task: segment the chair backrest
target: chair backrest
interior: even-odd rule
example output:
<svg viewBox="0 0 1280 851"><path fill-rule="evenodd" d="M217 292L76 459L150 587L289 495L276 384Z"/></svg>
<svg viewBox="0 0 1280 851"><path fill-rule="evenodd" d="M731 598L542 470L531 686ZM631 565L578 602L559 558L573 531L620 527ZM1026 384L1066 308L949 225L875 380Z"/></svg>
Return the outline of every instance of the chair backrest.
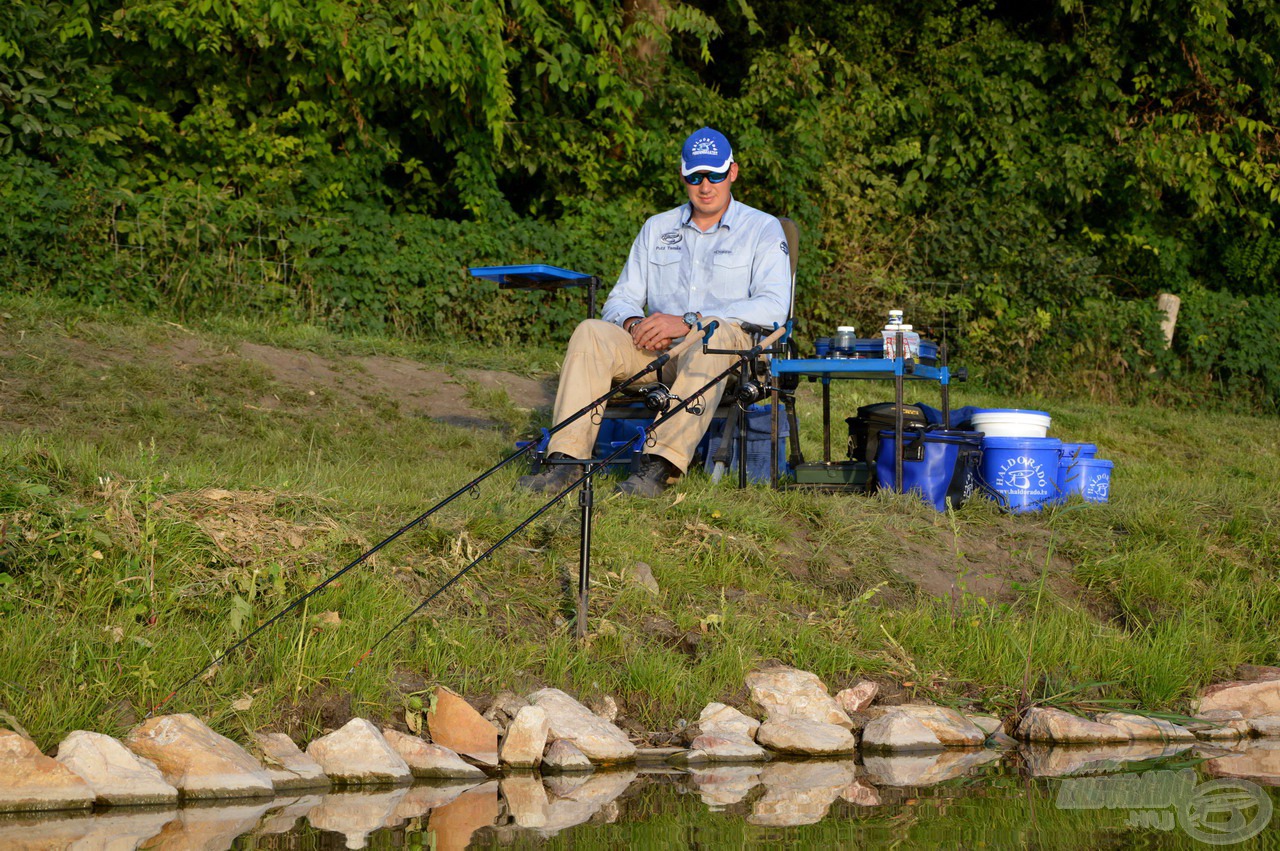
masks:
<svg viewBox="0 0 1280 851"><path fill-rule="evenodd" d="M789 312L788 319L792 318L795 313L795 297L800 236L798 225L792 219L785 217L777 217L782 226L787 243L791 277L790 284Z"/></svg>

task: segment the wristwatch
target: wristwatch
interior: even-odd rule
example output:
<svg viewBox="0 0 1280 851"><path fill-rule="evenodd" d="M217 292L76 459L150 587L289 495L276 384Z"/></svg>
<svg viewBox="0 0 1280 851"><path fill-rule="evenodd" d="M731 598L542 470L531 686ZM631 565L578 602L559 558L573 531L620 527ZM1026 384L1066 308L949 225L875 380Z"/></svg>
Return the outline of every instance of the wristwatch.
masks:
<svg viewBox="0 0 1280 851"><path fill-rule="evenodd" d="M691 311L684 314L683 313L682 320L691 330L697 327L700 320L700 316L697 312Z"/></svg>

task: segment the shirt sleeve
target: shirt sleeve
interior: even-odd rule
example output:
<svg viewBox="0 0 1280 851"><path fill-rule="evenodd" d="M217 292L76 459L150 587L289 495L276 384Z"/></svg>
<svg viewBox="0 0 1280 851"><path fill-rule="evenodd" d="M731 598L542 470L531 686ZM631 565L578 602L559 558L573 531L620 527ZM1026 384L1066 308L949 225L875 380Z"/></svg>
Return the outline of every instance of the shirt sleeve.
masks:
<svg viewBox="0 0 1280 851"><path fill-rule="evenodd" d="M746 298L731 303L722 309L727 318L767 327L784 324L790 313L791 279L789 251L781 225L775 217L768 215L768 221L759 229L753 250L750 281Z"/></svg>
<svg viewBox="0 0 1280 851"><path fill-rule="evenodd" d="M648 289L647 273L649 268L646 260L648 243L647 236L650 230L650 225L647 221L632 244L628 258L616 283L604 304L601 317L604 321L619 325L628 318L635 316L644 316Z"/></svg>

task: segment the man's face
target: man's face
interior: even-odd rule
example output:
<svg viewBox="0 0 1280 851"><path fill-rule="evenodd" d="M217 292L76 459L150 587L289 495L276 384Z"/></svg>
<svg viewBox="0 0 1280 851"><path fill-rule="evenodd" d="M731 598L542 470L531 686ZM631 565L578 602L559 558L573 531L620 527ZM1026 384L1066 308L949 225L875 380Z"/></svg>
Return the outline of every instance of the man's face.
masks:
<svg viewBox="0 0 1280 851"><path fill-rule="evenodd" d="M731 192L731 184L735 181L738 174L738 166L736 162L730 164L727 178L719 183L713 183L706 177L697 185L691 185L682 177L687 193L696 215L702 220L717 221L729 204ZM693 176L707 172L698 172Z"/></svg>

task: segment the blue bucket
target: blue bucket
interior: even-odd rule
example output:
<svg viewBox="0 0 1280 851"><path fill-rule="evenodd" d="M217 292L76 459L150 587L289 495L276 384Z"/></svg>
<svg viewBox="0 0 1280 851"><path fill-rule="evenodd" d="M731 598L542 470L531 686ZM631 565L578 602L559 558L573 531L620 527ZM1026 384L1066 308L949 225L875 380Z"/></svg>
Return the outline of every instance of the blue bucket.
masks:
<svg viewBox="0 0 1280 851"><path fill-rule="evenodd" d="M1072 494L1080 494L1086 502L1104 503L1108 502L1111 476L1114 465L1112 461L1090 457L1080 457L1074 458L1063 454L1060 461L1059 472L1059 484L1063 501Z"/></svg>
<svg viewBox="0 0 1280 851"><path fill-rule="evenodd" d="M982 434L974 432L949 430L915 431L904 432L903 457L903 492L916 492L938 511L946 511L948 501L953 509L958 509L972 493L975 485L975 473L981 453ZM879 489L896 491L895 456L896 433L892 430L881 430L874 464Z"/></svg>
<svg viewBox="0 0 1280 851"><path fill-rule="evenodd" d="M980 469L981 478L987 487L997 495L1002 507L1014 513L1035 512L1059 500L1058 476L1062 442L1055 438L989 437L983 439L983 454Z"/></svg>

